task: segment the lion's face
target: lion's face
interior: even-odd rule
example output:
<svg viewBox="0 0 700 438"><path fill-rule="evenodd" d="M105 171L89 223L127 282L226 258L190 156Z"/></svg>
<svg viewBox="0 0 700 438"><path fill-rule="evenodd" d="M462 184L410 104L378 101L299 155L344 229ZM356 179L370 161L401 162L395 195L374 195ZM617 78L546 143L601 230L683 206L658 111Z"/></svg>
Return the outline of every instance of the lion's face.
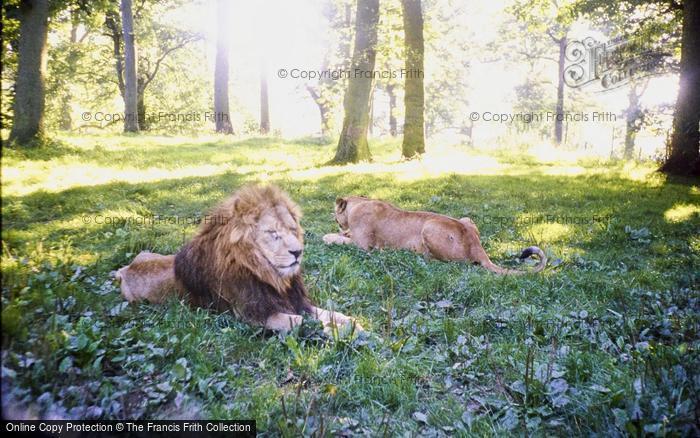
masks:
<svg viewBox="0 0 700 438"><path fill-rule="evenodd" d="M300 227L288 209L280 205L274 208L268 209L262 213L257 223L254 236L254 240L262 255L279 274L283 278L291 277L299 272L303 249L303 235Z"/></svg>

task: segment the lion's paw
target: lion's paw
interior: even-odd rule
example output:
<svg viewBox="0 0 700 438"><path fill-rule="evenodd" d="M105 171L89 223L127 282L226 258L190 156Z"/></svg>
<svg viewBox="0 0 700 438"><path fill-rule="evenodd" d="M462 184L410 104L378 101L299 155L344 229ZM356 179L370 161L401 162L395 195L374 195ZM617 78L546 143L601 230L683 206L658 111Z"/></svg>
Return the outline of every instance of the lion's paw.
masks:
<svg viewBox="0 0 700 438"><path fill-rule="evenodd" d="M300 326L303 322L303 316L299 315L292 315L290 316L289 317L289 328L292 329L297 326Z"/></svg>
<svg viewBox="0 0 700 438"><path fill-rule="evenodd" d="M338 242L338 235L336 234L325 234L322 239L324 243L330 245L330 244L334 244Z"/></svg>
<svg viewBox="0 0 700 438"><path fill-rule="evenodd" d="M327 335L332 336L335 332L341 338L346 337L350 335L355 335L365 331L363 327L355 319L349 318L344 318L342 319L337 319L333 322L329 322L324 325L324 331Z"/></svg>

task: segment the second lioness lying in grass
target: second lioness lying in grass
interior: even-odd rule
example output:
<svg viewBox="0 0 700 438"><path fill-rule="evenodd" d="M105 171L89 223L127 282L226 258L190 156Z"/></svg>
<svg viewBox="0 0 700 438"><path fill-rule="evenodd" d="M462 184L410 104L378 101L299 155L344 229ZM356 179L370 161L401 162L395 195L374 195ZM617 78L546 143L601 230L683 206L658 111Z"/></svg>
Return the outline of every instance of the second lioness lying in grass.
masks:
<svg viewBox="0 0 700 438"><path fill-rule="evenodd" d="M490 271L500 274L523 274L527 272L499 267L492 262L481 245L478 228L470 218L465 217L458 220L444 215L430 212L402 210L384 201L354 196L337 198L335 208L335 218L342 232L335 234L326 234L322 240L327 244L354 244L365 250L376 248L408 249L443 261L468 261L482 266ZM523 250L519 258L522 260L534 255L540 259L534 269L534 273L543 270L547 262L546 254L535 245Z"/></svg>

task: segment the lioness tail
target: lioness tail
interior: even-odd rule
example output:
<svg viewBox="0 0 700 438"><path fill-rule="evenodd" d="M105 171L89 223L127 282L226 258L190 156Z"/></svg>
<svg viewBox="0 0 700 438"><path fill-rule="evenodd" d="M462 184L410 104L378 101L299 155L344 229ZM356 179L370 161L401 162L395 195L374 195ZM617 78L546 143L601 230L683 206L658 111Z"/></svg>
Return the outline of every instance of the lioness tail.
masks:
<svg viewBox="0 0 700 438"><path fill-rule="evenodd" d="M532 272L541 272L545 267L547 262L547 258L544 252L538 246L531 246L524 249L518 259L523 260L534 255L538 256L539 262L534 268ZM505 269L495 264L488 258L480 264L485 268L497 274L516 275L520 275L528 273L528 271L509 269Z"/></svg>

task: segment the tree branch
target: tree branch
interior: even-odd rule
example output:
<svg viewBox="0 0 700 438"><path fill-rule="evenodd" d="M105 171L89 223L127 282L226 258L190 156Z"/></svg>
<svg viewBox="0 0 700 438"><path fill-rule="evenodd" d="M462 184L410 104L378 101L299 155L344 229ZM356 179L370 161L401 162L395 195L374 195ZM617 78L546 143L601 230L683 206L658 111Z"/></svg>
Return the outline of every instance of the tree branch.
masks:
<svg viewBox="0 0 700 438"><path fill-rule="evenodd" d="M189 43L202 39L201 35L193 35L185 38L178 44L164 51L155 63L155 67L151 73L146 72L146 79L142 87L142 91L145 90L150 83L155 77L158 72L160 67L162 63L169 54L175 51L184 47ZM150 68L150 62L149 65Z"/></svg>
<svg viewBox="0 0 700 438"><path fill-rule="evenodd" d="M563 37L562 38L558 38L555 36L554 35L551 29L547 29L546 32L549 37L556 43L559 44L561 41Z"/></svg>
<svg viewBox="0 0 700 438"><path fill-rule="evenodd" d="M86 29L84 34L78 39L78 43L83 43L85 39L89 36L90 32L88 29Z"/></svg>
<svg viewBox="0 0 700 438"><path fill-rule="evenodd" d="M320 95L307 83L305 86L307 90L310 94L314 101L316 102L320 99Z"/></svg>
<svg viewBox="0 0 700 438"><path fill-rule="evenodd" d="M137 6L134 11L134 14L133 14L135 18L139 18L140 16L140 14L143 9L145 4L145 0L141 0L141 1L140 5Z"/></svg>
<svg viewBox="0 0 700 438"><path fill-rule="evenodd" d="M516 53L525 57L529 58L533 58L551 61L557 63L558 63L558 59L557 59L543 55L535 55L531 53L524 51L516 51Z"/></svg>

